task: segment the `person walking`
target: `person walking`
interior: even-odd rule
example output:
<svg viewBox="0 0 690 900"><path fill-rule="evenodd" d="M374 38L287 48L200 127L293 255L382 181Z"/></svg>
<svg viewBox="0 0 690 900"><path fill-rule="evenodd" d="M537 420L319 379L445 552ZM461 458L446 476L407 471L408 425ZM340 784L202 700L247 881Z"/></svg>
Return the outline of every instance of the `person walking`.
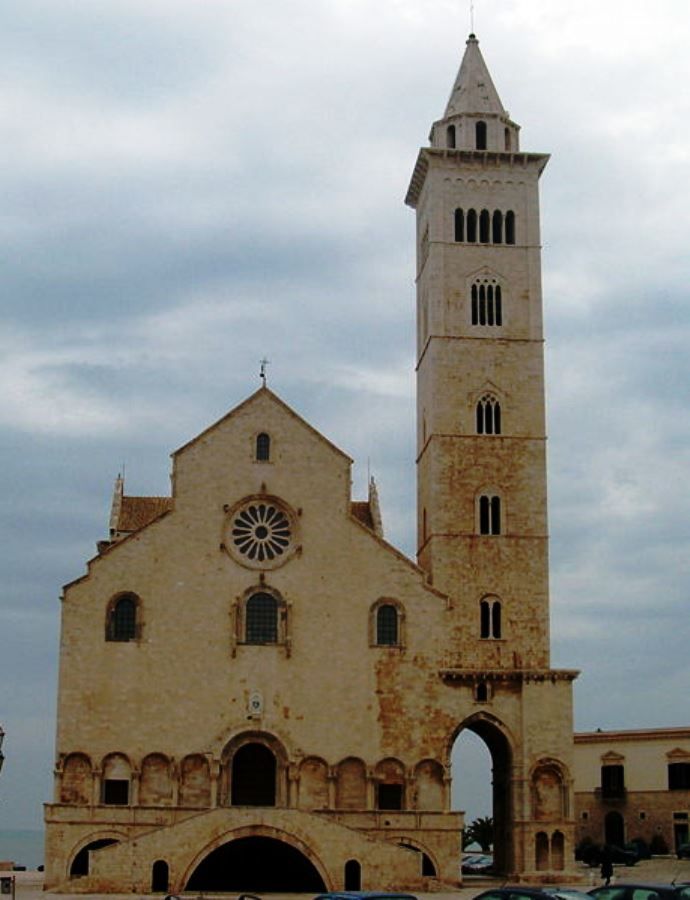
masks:
<svg viewBox="0 0 690 900"><path fill-rule="evenodd" d="M600 859L601 869L601 876L605 886L609 886L613 872L613 868L612 855L609 846L605 845L602 851Z"/></svg>

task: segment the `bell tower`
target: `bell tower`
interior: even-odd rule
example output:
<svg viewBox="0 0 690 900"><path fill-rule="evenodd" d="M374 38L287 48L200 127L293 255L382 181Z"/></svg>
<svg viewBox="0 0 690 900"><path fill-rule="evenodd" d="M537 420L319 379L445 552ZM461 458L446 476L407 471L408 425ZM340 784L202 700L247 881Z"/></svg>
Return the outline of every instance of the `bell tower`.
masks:
<svg viewBox="0 0 690 900"><path fill-rule="evenodd" d="M432 584L450 595L456 615L454 652L460 653L462 667L531 669L549 667L548 559L546 499L544 378L538 182L549 156L519 150L519 128L503 107L475 37L471 34L443 117L431 126L430 146L420 150L405 202L416 210L417 248L418 559Z"/></svg>

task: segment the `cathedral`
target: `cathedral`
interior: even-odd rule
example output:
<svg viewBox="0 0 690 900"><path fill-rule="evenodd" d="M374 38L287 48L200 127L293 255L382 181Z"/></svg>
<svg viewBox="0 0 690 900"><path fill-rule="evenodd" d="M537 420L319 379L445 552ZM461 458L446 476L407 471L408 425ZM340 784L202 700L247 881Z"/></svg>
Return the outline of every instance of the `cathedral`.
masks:
<svg viewBox="0 0 690 900"><path fill-rule="evenodd" d="M432 124L429 146L419 151L405 200L416 213L417 357L417 559L412 561L386 542L374 483L363 501L351 499L351 459L265 385L172 454L171 496L130 497L120 477L115 486L109 532L83 576L67 585L63 593L54 798L46 807L46 889L88 893L172 891L313 891L341 889L428 889L459 884L463 813L451 810L451 747L464 729L479 735L491 753L496 868L510 879L551 883L573 877L574 830L572 684L577 672L550 668L543 345L538 183L549 156L520 150L519 128L502 105L474 35L470 35L443 118Z"/></svg>

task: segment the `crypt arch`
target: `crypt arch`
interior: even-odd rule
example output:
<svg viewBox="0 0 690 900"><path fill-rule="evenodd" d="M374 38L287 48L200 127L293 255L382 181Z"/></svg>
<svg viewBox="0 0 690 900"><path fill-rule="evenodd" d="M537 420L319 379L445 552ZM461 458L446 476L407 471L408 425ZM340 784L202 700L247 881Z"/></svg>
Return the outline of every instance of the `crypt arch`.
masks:
<svg viewBox="0 0 690 900"><path fill-rule="evenodd" d="M279 829L264 825L254 825L237 829L215 839L196 855L181 879L179 890L191 891L320 892L334 889L326 869L314 851L297 837Z"/></svg>

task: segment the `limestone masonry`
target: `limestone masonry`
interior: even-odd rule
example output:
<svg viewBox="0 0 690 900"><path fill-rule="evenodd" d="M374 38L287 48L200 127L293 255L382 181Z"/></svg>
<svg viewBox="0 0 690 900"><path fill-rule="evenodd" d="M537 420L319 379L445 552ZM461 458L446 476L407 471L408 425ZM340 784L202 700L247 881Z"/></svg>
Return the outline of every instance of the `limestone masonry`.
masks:
<svg viewBox="0 0 690 900"><path fill-rule="evenodd" d="M571 688L576 672L550 669L542 311L538 182L549 157L519 149L519 127L506 114L472 34L444 115L432 128L429 147L420 150L406 199L417 216L418 561L410 561L385 541L374 484L365 502L350 498L351 460L265 386L173 454L171 497L130 497L117 479L109 533L84 576L66 586L63 600L54 802L47 805L46 888L76 892L222 890L421 889L434 879L453 885L460 881L462 813L450 811L450 751L459 733L468 728L484 739L492 755L496 866L513 879L562 881L572 874L575 833Z"/></svg>

